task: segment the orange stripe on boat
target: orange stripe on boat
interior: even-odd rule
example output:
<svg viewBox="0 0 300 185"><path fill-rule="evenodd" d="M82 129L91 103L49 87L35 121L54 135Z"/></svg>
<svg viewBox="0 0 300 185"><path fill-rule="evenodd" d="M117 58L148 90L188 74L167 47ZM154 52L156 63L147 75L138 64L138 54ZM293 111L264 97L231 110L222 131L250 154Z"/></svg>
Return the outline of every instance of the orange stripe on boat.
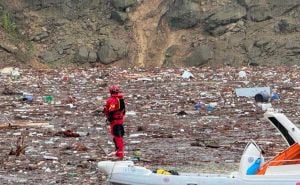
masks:
<svg viewBox="0 0 300 185"><path fill-rule="evenodd" d="M264 175L269 165L270 166L288 165L291 164L300 164L300 145L299 143L295 143L295 144L291 146L282 152L280 153L271 160L264 164L256 174L259 175ZM299 160L297 161L284 161L286 160Z"/></svg>

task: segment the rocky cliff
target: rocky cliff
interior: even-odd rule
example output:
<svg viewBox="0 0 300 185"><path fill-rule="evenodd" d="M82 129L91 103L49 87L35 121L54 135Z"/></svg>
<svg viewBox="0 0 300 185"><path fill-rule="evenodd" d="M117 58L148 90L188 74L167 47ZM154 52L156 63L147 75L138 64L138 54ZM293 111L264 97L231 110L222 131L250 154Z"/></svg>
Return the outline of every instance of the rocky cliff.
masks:
<svg viewBox="0 0 300 185"><path fill-rule="evenodd" d="M0 55L2 59L2 64L14 63L19 60L24 63L33 61L50 65L113 65L130 67L134 66L145 67L168 66L166 67L179 66L228 65L236 66L245 65L293 65L299 63L300 53L300 0L294 0L285 1L279 0L130 0L47 0L39 1L33 0L9 1L1 0L0 4L1 22L0 37L1 41L0 48Z"/></svg>

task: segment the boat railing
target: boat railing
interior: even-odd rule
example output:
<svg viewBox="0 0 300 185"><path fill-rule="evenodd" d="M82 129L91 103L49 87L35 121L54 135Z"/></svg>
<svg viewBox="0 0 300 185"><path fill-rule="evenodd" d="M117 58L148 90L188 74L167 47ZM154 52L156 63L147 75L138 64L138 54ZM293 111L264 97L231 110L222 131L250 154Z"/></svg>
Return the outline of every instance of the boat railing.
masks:
<svg viewBox="0 0 300 185"><path fill-rule="evenodd" d="M266 166L272 166L285 165L300 164L300 159L293 159L291 160L280 160L270 161L268 165Z"/></svg>

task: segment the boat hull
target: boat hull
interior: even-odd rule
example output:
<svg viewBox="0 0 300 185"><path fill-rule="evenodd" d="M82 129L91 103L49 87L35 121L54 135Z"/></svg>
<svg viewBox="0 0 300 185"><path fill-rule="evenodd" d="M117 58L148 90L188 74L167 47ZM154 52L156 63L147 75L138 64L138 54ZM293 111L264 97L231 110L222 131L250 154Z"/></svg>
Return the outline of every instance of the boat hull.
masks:
<svg viewBox="0 0 300 185"><path fill-rule="evenodd" d="M160 175L144 175L134 176L126 174L114 174L109 180L110 184L115 185L164 185L162 184L171 185L219 185L217 184L224 185L296 185L300 184L300 178L285 177L263 178L248 178L244 179L227 177L216 177L194 176L184 176L178 175L180 176Z"/></svg>
<svg viewBox="0 0 300 185"><path fill-rule="evenodd" d="M196 174L180 173L180 175L162 175L154 173L150 170L143 167L138 166L134 166L132 162L108 162L102 163L98 163L98 167L108 175L108 184L115 185L300 185L300 175L251 175L239 176L238 173L235 175L209 174Z"/></svg>

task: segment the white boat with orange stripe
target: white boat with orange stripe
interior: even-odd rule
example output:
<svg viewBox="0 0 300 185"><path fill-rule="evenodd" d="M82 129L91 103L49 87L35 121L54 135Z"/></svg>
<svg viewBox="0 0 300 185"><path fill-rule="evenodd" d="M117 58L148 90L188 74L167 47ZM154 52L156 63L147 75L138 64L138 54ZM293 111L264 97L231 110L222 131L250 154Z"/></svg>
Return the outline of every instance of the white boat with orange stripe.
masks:
<svg viewBox="0 0 300 185"><path fill-rule="evenodd" d="M227 185L300 185L300 131L284 114L271 111L267 111L264 115L269 122L277 128L290 146L269 161L265 162L262 153L262 151L254 141L249 142L245 149L241 159L239 171L233 173L229 175L221 174L212 174L180 173L177 175L163 175L155 173L148 169L140 166L135 166L132 161L103 161L98 163L98 168L108 175L107 183L111 185L220 185L218 184Z"/></svg>

